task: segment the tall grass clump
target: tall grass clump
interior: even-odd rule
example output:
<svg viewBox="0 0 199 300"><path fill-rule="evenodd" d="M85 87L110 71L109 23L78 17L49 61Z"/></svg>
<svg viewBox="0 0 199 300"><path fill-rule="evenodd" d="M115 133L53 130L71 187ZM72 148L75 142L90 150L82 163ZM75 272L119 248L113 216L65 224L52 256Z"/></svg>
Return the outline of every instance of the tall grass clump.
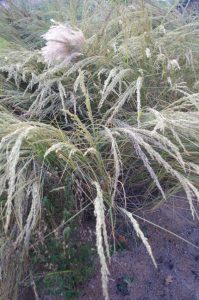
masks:
<svg viewBox="0 0 199 300"><path fill-rule="evenodd" d="M156 1L96 1L44 1L35 5L10 2L10 8L0 8L0 38L4 41L0 47L0 192L2 196L1 227L2 240L1 257L1 292L3 299L17 299L19 284L27 272L25 265L28 261L30 250L34 248L34 237L46 213L43 202L44 191L49 188L49 181L53 180L56 184L55 192L68 189L66 202L70 197L77 208L76 212L71 210L69 219L61 220L51 231L56 234L57 227L63 229L72 217L71 213L78 215L88 209L96 215L96 246L101 265L104 298L108 300L108 264L110 260L109 245L111 240L107 223L108 219L114 241L115 219L119 214L130 221L137 234L142 240L155 265L156 263L149 242L142 232L132 213L138 198L141 208L147 202L152 207L167 199L169 195L181 189L185 191L193 218L198 218L197 205L199 198L199 171L198 158L199 136L199 19L195 17L191 19L184 17L175 9L160 7ZM21 269L9 279L14 251L21 257L21 262L16 260L15 264ZM60 197L54 198L56 206Z"/></svg>

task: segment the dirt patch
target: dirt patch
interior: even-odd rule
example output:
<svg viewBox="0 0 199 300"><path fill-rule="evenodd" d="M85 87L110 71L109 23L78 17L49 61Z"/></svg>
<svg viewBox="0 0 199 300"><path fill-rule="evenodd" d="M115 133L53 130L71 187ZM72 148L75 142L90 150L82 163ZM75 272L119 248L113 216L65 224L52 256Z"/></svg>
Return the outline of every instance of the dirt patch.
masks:
<svg viewBox="0 0 199 300"><path fill-rule="evenodd" d="M118 252L112 256L110 268L110 277L109 286L110 300L158 300L162 299L169 300L199 300L199 250L167 232L163 231L156 227L145 222L141 222L146 228L146 232L153 250L154 255L159 268L155 269L142 243L136 246L134 240L135 238L132 234L132 240L128 240L128 248L124 251ZM199 247L199 225L198 221L193 221L186 198L182 195L178 195L155 211L150 213L145 213L141 216L171 231ZM95 275L89 283L85 286L84 291L78 299L85 300L103 300L99 267L97 267Z"/></svg>
<svg viewBox="0 0 199 300"><path fill-rule="evenodd" d="M144 246L136 236L132 228L128 222L121 224L118 229L118 235L124 244L125 250L118 251L112 256L109 268L110 272L109 289L110 300L199 300L199 247L199 221L193 221L186 197L182 194L178 194L158 209L152 212L143 212L139 216L180 236L182 239L174 235L144 221L138 220L151 245L158 266L157 270L154 266ZM93 278L82 288L82 293L77 300L104 300L102 293L100 267L97 261ZM46 295L40 300L64 300L64 297ZM31 289L32 298L28 295L24 300L35 299ZM196 246L196 247L182 240L183 238Z"/></svg>

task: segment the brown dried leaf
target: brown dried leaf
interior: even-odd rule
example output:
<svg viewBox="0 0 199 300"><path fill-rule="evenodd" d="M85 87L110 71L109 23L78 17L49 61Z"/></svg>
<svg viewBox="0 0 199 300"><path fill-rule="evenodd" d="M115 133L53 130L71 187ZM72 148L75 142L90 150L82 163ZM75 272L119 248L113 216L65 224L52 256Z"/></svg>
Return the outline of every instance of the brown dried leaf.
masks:
<svg viewBox="0 0 199 300"><path fill-rule="evenodd" d="M168 275L165 279L165 284L168 285L172 283L173 281L173 277L170 275Z"/></svg>

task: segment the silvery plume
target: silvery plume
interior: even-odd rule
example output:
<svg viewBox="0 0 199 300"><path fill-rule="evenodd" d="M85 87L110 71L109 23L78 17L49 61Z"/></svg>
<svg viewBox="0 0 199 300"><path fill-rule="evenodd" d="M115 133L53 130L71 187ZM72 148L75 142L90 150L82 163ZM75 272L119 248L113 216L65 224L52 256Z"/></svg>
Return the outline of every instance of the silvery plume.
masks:
<svg viewBox="0 0 199 300"><path fill-rule="evenodd" d="M41 37L47 41L45 46L41 50L43 56L45 61L49 65L47 66L54 65L59 63L63 63L67 64L81 56L83 48L85 41L84 35L82 31L78 29L73 29L72 27L64 25L65 24L58 23L53 20L51 21L56 24L50 27L50 29Z"/></svg>

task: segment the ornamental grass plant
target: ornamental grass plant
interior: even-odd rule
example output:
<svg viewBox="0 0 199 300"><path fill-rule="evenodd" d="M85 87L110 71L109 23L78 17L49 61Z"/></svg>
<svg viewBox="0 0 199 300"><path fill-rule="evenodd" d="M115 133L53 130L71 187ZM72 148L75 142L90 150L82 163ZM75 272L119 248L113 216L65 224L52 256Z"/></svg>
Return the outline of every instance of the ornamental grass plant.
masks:
<svg viewBox="0 0 199 300"><path fill-rule="evenodd" d="M155 265L155 261L150 244L141 230L134 214L138 199L140 210L147 205L154 208L180 189L185 191L193 218L198 218L199 184L199 167L198 158L199 134L199 20L197 16L187 18L172 7L168 9L159 5L158 1L78 1L63 1L44 1L36 3L19 1L17 3L9 1L9 9L2 7L0 11L0 183L1 205L1 291L2 299L18 299L20 284L27 272L28 258L34 243L34 238L46 213L43 199L51 179L56 183L54 200L56 206L60 200L60 192L67 190L66 203L72 198L73 208L68 219L62 217L46 230L54 234L61 227L61 236L67 223L77 215L83 214L88 210L96 216L96 246L101 265L104 298L108 300L108 265L110 258L109 244L114 238L116 220L119 214L130 221L137 234L142 240ZM13 263L18 271L9 277ZM111 234L107 228L107 221L111 226ZM35 285L33 284L34 293L38 297ZM13 255L21 258L13 260Z"/></svg>

